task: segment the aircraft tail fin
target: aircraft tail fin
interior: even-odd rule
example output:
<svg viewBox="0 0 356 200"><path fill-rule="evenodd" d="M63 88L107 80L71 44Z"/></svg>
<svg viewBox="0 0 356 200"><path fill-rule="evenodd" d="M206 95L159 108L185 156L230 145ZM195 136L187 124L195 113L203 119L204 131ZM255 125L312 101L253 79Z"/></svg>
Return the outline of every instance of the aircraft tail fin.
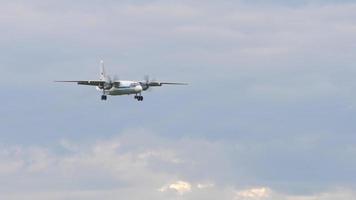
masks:
<svg viewBox="0 0 356 200"><path fill-rule="evenodd" d="M104 65L104 61L102 59L100 62L100 79L103 80L106 78L106 74Z"/></svg>

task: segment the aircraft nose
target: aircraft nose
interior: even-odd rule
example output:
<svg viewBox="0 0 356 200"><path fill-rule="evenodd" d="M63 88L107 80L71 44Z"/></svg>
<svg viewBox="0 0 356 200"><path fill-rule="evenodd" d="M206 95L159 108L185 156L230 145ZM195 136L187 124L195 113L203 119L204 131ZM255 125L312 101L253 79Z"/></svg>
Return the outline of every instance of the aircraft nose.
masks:
<svg viewBox="0 0 356 200"><path fill-rule="evenodd" d="M142 87L143 86L139 85L135 87L135 91L137 92L141 92L142 91Z"/></svg>

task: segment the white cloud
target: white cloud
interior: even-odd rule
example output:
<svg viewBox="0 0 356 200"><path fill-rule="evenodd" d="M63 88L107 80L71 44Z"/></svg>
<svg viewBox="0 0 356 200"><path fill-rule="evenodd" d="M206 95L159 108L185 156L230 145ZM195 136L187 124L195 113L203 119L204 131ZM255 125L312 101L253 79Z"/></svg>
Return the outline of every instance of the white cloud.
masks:
<svg viewBox="0 0 356 200"><path fill-rule="evenodd" d="M202 189L206 189L214 187L216 185L213 183L198 183L197 186L197 188Z"/></svg>
<svg viewBox="0 0 356 200"><path fill-rule="evenodd" d="M172 190L176 192L177 194L182 195L183 195L188 192L191 192L192 188L192 186L189 182L181 181L176 181L176 182L169 184L160 188L159 191L162 192L166 192L170 190Z"/></svg>
<svg viewBox="0 0 356 200"><path fill-rule="evenodd" d="M270 189L265 187L260 187L262 188L253 188L236 192L236 196L235 199L238 200L261 200L266 199L270 197L271 191Z"/></svg>

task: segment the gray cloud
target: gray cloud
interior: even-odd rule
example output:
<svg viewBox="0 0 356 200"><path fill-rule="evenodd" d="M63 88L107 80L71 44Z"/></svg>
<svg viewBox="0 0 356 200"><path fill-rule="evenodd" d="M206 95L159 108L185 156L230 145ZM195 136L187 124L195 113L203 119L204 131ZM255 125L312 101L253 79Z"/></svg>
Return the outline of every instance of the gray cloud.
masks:
<svg viewBox="0 0 356 200"><path fill-rule="evenodd" d="M234 199L238 200L285 199L318 199L327 200L333 198L342 199L354 198L355 194L346 188L325 188L320 192L308 195L296 195L280 192L273 181L262 181L263 185L247 181L254 174L261 176L255 166L248 166L253 162L259 162L264 169L268 168L265 155L260 154L258 158L253 156L245 157L241 154L242 143L237 146L239 150L233 152L226 142L213 142L201 139L194 140L188 139L174 140L166 138L144 131L137 130L128 132L107 140L99 140L84 144L66 140L61 142L58 148L13 146L1 147L0 175L3 186L0 191L0 197L15 200L27 198L52 199L96 199L104 197L108 199L114 199L118 196L125 196L134 199L146 198L153 199ZM231 161L232 156L239 163L235 166ZM254 151L259 151L262 147L254 146ZM228 179L229 175L233 176L234 181ZM287 173L295 173L299 170L294 170ZM262 173L269 173L268 169Z"/></svg>

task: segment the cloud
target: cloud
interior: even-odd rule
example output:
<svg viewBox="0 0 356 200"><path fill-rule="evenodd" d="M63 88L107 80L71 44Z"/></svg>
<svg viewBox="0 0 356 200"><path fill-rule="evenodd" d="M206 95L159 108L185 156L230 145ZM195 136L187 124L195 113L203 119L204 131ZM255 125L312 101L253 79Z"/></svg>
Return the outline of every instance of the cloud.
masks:
<svg viewBox="0 0 356 200"><path fill-rule="evenodd" d="M264 181L260 180L255 183L251 182L251 173L258 173L258 170L248 167L250 172L240 165L236 166L227 161L233 158L226 142L220 144L202 139L186 140L175 140L152 134L143 133L139 131L133 131L113 138L84 143L66 140L59 140L57 148L50 148L42 146L2 146L0 150L1 156L0 174L2 178L0 182L3 186L0 190L0 198L18 200L26 198L47 199L51 200L62 199L97 199L101 197L108 199L114 199L118 196L125 196L134 199L141 199L145 197L151 199L171 199L177 198L189 200L193 199L252 200L307 200L311 199L328 200L334 197L343 200L356 196L351 190L343 189L330 190L326 188L314 193L296 195L285 190L277 188L273 182L269 182L263 187L250 187ZM238 163L251 162L252 157L245 160L240 160ZM233 152L234 157L244 157L239 153ZM232 179L225 178L232 175Z"/></svg>
<svg viewBox="0 0 356 200"><path fill-rule="evenodd" d="M216 185L213 183L198 183L197 186L197 188L202 189L206 189L214 187Z"/></svg>
<svg viewBox="0 0 356 200"><path fill-rule="evenodd" d="M262 188L253 188L246 190L244 190L236 192L236 196L235 199L238 200L261 200L266 199L270 197L271 190L270 189L265 187L260 187Z"/></svg>
<svg viewBox="0 0 356 200"><path fill-rule="evenodd" d="M23 166L23 162L22 161L18 161L14 160L15 161L9 160L5 161L2 161L0 164L0 174L7 175L17 171Z"/></svg>
<svg viewBox="0 0 356 200"><path fill-rule="evenodd" d="M192 187L190 183L189 182L181 181L177 181L174 183L172 183L168 185L164 186L158 190L161 192L165 192L169 190L172 190L176 192L180 195L183 195L188 192L191 192Z"/></svg>
<svg viewBox="0 0 356 200"><path fill-rule="evenodd" d="M252 188L244 190L239 190L235 192L235 196L234 199L237 200L333 200L331 199L338 200L343 200L352 199L356 197L356 193L350 190L344 189L338 189L332 190L325 192L308 195L296 195L280 193L271 189L267 187L255 187L257 188Z"/></svg>
<svg viewBox="0 0 356 200"><path fill-rule="evenodd" d="M32 148L28 150L29 152L29 156L27 160L27 170L32 173L37 173L35 172L42 173L49 169L50 166L53 166L55 161L52 158L52 154L51 156L47 149L39 148Z"/></svg>
<svg viewBox="0 0 356 200"><path fill-rule="evenodd" d="M171 163L175 163L177 164L185 162L177 157L174 153L175 152L164 150L150 150L152 151L148 151L141 153L143 154L138 155L139 158L147 160L152 159L158 159L162 161L166 161Z"/></svg>

